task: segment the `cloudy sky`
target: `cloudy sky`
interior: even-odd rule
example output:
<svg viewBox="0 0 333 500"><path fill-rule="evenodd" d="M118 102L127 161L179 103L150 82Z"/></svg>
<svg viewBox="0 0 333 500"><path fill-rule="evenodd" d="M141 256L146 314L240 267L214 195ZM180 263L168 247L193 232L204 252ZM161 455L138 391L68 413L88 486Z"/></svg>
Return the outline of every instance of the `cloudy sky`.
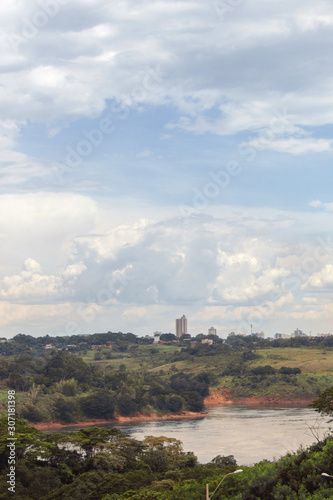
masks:
<svg viewBox="0 0 333 500"><path fill-rule="evenodd" d="M298 327L309 334L332 332L333 311L332 162L333 141L333 3L327 0L210 0L112 0L3 0L0 5L1 40L0 131L1 158L0 229L0 336L11 337L20 332L36 336L128 330L139 335L175 331L175 318L186 314L190 334L205 333L212 324L223 338L231 331L246 333L263 330L267 336L277 332L290 333Z"/></svg>

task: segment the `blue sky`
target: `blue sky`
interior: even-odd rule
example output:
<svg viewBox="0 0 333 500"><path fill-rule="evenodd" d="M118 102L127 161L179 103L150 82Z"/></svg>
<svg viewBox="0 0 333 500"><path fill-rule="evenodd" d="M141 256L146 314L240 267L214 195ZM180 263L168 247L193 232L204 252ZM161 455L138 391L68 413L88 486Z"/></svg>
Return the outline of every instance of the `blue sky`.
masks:
<svg viewBox="0 0 333 500"><path fill-rule="evenodd" d="M272 336L275 332L290 333L298 327L307 333L332 332L333 243L331 235L332 218L333 76L332 66L333 8L330 2L290 1L162 1L50 0L26 2L4 0L1 5L0 145L2 149L0 207L0 335L10 337L20 332L35 335L127 331L142 335L175 330L174 318L187 315L190 334L205 333L213 324L223 338L230 332L249 333L252 328Z"/></svg>

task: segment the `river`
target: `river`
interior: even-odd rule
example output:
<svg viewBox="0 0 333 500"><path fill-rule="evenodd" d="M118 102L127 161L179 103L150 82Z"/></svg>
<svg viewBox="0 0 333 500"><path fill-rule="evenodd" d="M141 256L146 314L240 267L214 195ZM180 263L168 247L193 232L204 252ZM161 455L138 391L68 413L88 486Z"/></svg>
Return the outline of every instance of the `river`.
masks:
<svg viewBox="0 0 333 500"><path fill-rule="evenodd" d="M324 418L318 419L318 413L306 407L271 407L244 405L229 405L209 408L207 416L196 419L151 421L147 422L125 424L116 426L133 437L140 440L149 435L156 436L163 435L181 440L184 446L184 451L193 451L201 463L207 463L218 455L233 455L239 465L251 465L263 459L271 460L298 449L301 445L305 447L312 444L316 439L308 428L314 425L321 439L328 427Z"/></svg>
<svg viewBox="0 0 333 500"><path fill-rule="evenodd" d="M233 455L239 465L251 465L264 459L272 460L290 452L297 451L302 444L305 448L317 440L308 427L314 427L321 440L328 429L327 419L319 417L318 413L308 407L300 406L294 407L285 405L279 407L237 404L208 408L207 415L194 419L163 420L140 422L134 422L126 424L104 424L99 426L107 428L116 427L129 434L135 438L141 440L148 436L165 436L178 439L183 443L184 451L192 451L198 458L200 463L206 463L212 460L217 455ZM77 430L77 427L65 427L62 432Z"/></svg>

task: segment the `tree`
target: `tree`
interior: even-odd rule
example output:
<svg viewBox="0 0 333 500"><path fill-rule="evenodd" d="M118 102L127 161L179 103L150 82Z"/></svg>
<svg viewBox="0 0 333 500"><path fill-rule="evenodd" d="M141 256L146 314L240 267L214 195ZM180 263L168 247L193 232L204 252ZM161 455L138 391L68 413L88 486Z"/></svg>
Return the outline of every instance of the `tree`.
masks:
<svg viewBox="0 0 333 500"><path fill-rule="evenodd" d="M117 404L120 415L127 416L132 415L136 413L138 409L138 407L136 403L133 399L133 398L128 395L124 394L126 395L120 395L118 399Z"/></svg>
<svg viewBox="0 0 333 500"><path fill-rule="evenodd" d="M81 406L82 410L87 417L95 419L111 419L114 417L115 403L114 397L110 393L110 391L102 390L94 394L81 399Z"/></svg>
<svg viewBox="0 0 333 500"><path fill-rule="evenodd" d="M333 386L320 393L318 399L314 401L309 406L314 408L316 412L317 411L323 415L328 415L332 417L333 415Z"/></svg>
<svg viewBox="0 0 333 500"><path fill-rule="evenodd" d="M56 419L62 422L67 423L72 423L76 422L79 415L79 407L78 403L74 400L67 400L63 397L59 397L55 402L54 407L54 412Z"/></svg>
<svg viewBox="0 0 333 500"><path fill-rule="evenodd" d="M183 398L180 396L175 394L171 394L165 398L165 403L168 410L173 413L179 413L182 409L184 402Z"/></svg>
<svg viewBox="0 0 333 500"><path fill-rule="evenodd" d="M168 342L173 341L175 341L177 339L176 335L175 335L171 333L165 333L160 336L160 340Z"/></svg>

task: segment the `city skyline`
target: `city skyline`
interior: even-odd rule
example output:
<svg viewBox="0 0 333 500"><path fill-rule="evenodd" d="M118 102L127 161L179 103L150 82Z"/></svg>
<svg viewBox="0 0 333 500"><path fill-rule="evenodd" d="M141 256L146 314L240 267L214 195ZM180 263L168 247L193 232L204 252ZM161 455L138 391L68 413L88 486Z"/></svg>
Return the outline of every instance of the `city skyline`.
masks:
<svg viewBox="0 0 333 500"><path fill-rule="evenodd" d="M2 2L2 50L0 143L2 150L0 169L0 336L9 338L19 333L35 335L66 335L113 330L148 334L158 325L170 333L184 310L191 321L191 331L205 331L212 324L223 338L231 331L250 333L252 328L271 336L278 332L292 332L297 324L306 332L330 332L333 318L332 200L332 92L333 72L331 44L333 19L333 5L327 0L315 4L309 0L232 2L223 11L219 2L186 2L81 0L42 2Z"/></svg>

